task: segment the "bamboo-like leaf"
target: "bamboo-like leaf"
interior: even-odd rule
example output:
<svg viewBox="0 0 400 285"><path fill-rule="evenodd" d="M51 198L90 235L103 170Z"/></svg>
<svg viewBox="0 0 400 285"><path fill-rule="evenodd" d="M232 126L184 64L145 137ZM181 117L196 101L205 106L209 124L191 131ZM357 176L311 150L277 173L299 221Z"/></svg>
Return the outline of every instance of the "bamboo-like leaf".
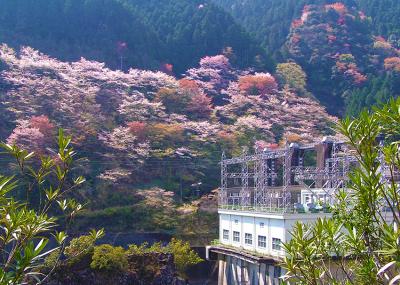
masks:
<svg viewBox="0 0 400 285"><path fill-rule="evenodd" d="M389 285L393 285L398 281L400 281L400 274L396 276L389 282Z"/></svg>
<svg viewBox="0 0 400 285"><path fill-rule="evenodd" d="M385 265L381 268L380 269L377 274L378 275L382 274L383 273L389 269L389 268L395 264L396 264L396 261L391 261L393 262L390 262Z"/></svg>

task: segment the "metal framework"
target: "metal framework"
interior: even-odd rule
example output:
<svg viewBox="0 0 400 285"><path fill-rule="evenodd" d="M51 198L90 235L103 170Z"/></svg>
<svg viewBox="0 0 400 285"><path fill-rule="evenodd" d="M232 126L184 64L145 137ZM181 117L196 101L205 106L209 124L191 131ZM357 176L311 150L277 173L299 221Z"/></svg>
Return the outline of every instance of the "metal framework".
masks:
<svg viewBox="0 0 400 285"><path fill-rule="evenodd" d="M300 202L299 199L302 189L311 193L323 191L331 203L335 193L341 188L345 187L348 172L355 159L344 143L331 140L325 138L321 143L305 145L291 144L284 148L256 150L254 154L248 154L248 150L244 149L241 156L227 159L223 153L221 163L221 189L219 197L220 208L274 212L284 212L293 211L295 204Z"/></svg>

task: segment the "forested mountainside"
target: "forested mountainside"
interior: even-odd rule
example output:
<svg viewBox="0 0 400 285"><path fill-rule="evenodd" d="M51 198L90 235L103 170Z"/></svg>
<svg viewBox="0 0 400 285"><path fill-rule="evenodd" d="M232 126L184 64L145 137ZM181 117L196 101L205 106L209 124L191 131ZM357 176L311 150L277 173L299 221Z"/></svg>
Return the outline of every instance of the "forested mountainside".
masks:
<svg viewBox="0 0 400 285"><path fill-rule="evenodd" d="M395 44L390 42L383 37L373 35L369 28L369 21L365 14L359 10L339 3L324 5L306 5L303 9L302 14L292 22L290 33L285 46L289 58L293 59L302 66L308 75L308 82L311 91L334 112L334 107L338 110L346 108L348 114L358 113L362 108L370 106L381 101L386 101L400 92L400 84L397 63L400 59L400 51ZM377 88L372 87L375 81L384 82ZM358 96L363 92L363 96Z"/></svg>
<svg viewBox="0 0 400 285"><path fill-rule="evenodd" d="M261 67L272 66L265 52L230 15L211 3L204 4L200 1L172 0L155 1L129 0L91 0L87 1L75 0L0 0L0 41L16 48L22 45L32 47L64 60L77 60L81 57L104 62L111 68L122 68L126 70L131 67L157 69L163 69L179 75L192 66L203 56L219 54L226 47L232 47L235 51L238 66L248 66L257 64Z"/></svg>
<svg viewBox="0 0 400 285"><path fill-rule="evenodd" d="M180 195L185 201L197 191L204 193L219 186L218 163L223 149L229 155L241 153L243 146L251 149L256 145L263 147L275 147L286 140L310 142L325 135L333 134L331 127L334 120L315 100L300 96L301 83L289 85L290 77L282 68L276 76L266 73L245 71L234 68L224 55L202 58L199 64L185 72L184 78L179 79L161 72L132 69L127 72L109 70L103 63L85 60L69 63L52 58L30 48L15 51L3 44L0 53L1 66L0 81L0 118L1 140L17 144L38 153L51 155L55 144L53 138L58 127L62 127L73 136L79 155L88 159L82 161L80 170L88 179L86 196L90 202L89 209L96 210L114 207L126 213L127 209L117 207L128 206L128 210L145 196L138 196L137 189L160 191L171 201L168 193L152 188L159 187L168 190L179 200ZM170 219L171 215L162 216L162 211L158 211L156 222L149 222L147 227L164 227L163 219ZM128 221L124 226L134 228Z"/></svg>
<svg viewBox="0 0 400 285"><path fill-rule="evenodd" d="M400 85L397 64L399 60L399 21L400 9L397 1L387 0L381 1L355 0L338 2L322 0L300 1L234 1L214 0L233 14L238 21L259 39L261 44L273 55L277 61L288 61L293 60L302 66L308 76L308 87L315 96L327 107L330 113L342 115L354 115L364 108L388 99L400 93Z"/></svg>
<svg viewBox="0 0 400 285"><path fill-rule="evenodd" d="M211 1L222 7L233 15L236 20L240 23L251 33L255 36L268 51L279 58L279 53L280 49L285 42L290 29L291 24L294 19L299 18L305 5L322 5L327 4L342 3L349 7L358 9L370 17L372 33L383 36L393 42L398 42L400 39L400 7L397 0L344 0L340 1L330 0L283 0L279 1L271 0L213 0Z"/></svg>

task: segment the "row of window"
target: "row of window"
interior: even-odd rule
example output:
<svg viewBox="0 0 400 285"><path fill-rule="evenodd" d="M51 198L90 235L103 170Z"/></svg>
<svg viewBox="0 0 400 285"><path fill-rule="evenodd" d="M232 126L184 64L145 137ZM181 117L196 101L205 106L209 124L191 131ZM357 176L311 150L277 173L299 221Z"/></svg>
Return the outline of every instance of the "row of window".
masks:
<svg viewBox="0 0 400 285"><path fill-rule="evenodd" d="M258 247L262 248L266 248L267 246L267 240L266 236L258 235ZM281 250L281 239L277 238L272 238L272 249L275 250ZM252 245L253 243L253 235L249 233L245 233L245 244L248 245ZM240 232L236 231L233 231L233 242L240 242ZM223 239L225 240L229 240L229 230L224 229L223 232Z"/></svg>

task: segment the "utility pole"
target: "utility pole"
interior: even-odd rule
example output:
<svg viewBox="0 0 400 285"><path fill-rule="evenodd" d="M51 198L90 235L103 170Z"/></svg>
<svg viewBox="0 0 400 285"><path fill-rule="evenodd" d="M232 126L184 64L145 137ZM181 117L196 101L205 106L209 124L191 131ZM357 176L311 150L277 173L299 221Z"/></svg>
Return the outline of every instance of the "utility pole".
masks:
<svg viewBox="0 0 400 285"><path fill-rule="evenodd" d="M199 183L195 183L191 185L191 187L195 187L196 188L195 192L196 190L197 197L200 197L200 187L202 184L202 182L197 182Z"/></svg>

